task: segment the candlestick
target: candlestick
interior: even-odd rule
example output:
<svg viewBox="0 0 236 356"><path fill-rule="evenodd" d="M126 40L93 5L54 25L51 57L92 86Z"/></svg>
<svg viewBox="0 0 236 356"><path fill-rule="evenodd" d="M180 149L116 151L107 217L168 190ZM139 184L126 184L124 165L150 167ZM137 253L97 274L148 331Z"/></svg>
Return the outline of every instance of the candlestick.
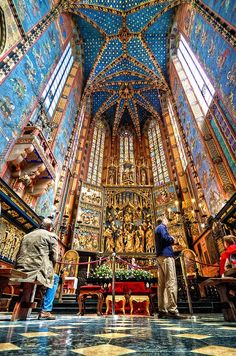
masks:
<svg viewBox="0 0 236 356"><path fill-rule="evenodd" d="M87 273L87 279L89 276L90 270L90 266L91 256L89 256L88 259Z"/></svg>

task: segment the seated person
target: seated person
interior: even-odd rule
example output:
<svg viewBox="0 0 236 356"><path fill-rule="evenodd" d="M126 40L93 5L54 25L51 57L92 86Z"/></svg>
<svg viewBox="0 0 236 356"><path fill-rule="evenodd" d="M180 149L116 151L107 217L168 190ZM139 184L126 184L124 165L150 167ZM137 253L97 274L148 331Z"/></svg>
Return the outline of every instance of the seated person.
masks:
<svg viewBox="0 0 236 356"><path fill-rule="evenodd" d="M223 242L225 250L221 255L220 260L220 273L222 277L223 277L226 271L230 268L236 267L236 259L235 261L236 253L236 237L232 235L227 235L223 237Z"/></svg>
<svg viewBox="0 0 236 356"><path fill-rule="evenodd" d="M236 274L236 237L232 235L227 235L223 237L223 242L225 250L221 255L220 260L220 273L222 277L228 276L227 275L227 271L232 268L235 268L235 276ZM232 290L230 290L228 295L235 296L236 296L236 291Z"/></svg>

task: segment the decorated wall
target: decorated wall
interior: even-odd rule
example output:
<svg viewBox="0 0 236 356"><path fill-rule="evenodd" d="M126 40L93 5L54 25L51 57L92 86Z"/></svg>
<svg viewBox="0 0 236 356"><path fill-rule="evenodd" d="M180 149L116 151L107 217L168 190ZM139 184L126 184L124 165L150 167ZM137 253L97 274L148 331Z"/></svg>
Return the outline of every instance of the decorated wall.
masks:
<svg viewBox="0 0 236 356"><path fill-rule="evenodd" d="M190 36L190 45L194 52L198 57L200 61L203 65L212 83L225 103L226 106L231 115L235 117L236 113L236 102L235 87L236 81L235 77L236 69L236 54L233 48L223 40L219 33L215 31L213 27L206 22L198 13L194 19Z"/></svg>
<svg viewBox="0 0 236 356"><path fill-rule="evenodd" d="M1 8L3 12L3 16L2 20L3 24L2 24L4 32L5 32L5 43L4 45L0 44L0 59L9 51L11 47L12 47L21 39L21 35L19 30L15 19L11 11L11 9L9 5L8 0L1 0Z"/></svg>
<svg viewBox="0 0 236 356"><path fill-rule="evenodd" d="M186 136L193 158L200 181L208 207L212 215L214 215L223 207L223 202L212 165L211 165L209 156L204 144L201 138L194 118L193 117L188 104L185 97L182 86L177 76L174 79L174 86L173 90L175 97L177 105L177 109L179 116L181 119Z"/></svg>
<svg viewBox="0 0 236 356"><path fill-rule="evenodd" d="M58 134L56 138L54 147L53 152L57 161L59 173L61 170L62 166L67 149L72 130L74 124L75 116L77 108L76 103L76 97L77 93L73 89L69 96L68 101L68 105L63 119L58 129Z"/></svg>
<svg viewBox="0 0 236 356"><path fill-rule="evenodd" d="M35 25L50 11L51 7L51 0L13 0L15 7L23 28L25 32L27 32Z"/></svg>
<svg viewBox="0 0 236 356"><path fill-rule="evenodd" d="M62 51L55 24L51 24L45 32L23 58L19 64L15 67L3 83L0 88L0 152L4 151L9 143L11 141L17 138L22 129L27 123L36 103L38 96L43 89L50 74L61 55ZM0 162L0 170L3 166L4 162Z"/></svg>
<svg viewBox="0 0 236 356"><path fill-rule="evenodd" d="M202 0L203 2L215 12L223 18L228 22L235 25L236 21L236 5L235 0L223 0L219 1L215 0Z"/></svg>

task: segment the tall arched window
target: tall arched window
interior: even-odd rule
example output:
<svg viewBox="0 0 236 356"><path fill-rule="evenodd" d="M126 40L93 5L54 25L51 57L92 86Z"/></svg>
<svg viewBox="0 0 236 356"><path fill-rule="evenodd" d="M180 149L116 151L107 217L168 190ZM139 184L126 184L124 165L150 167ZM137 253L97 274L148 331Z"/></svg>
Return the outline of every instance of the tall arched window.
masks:
<svg viewBox="0 0 236 356"><path fill-rule="evenodd" d="M134 153L133 140L133 136L131 132L127 130L125 130L121 133L120 138L120 164L122 165L127 162L134 164Z"/></svg>
<svg viewBox="0 0 236 356"><path fill-rule="evenodd" d="M88 171L87 182L88 182L95 185L101 185L102 178L102 174L103 156L104 152L105 130L105 126L103 122L102 121L98 121L95 125L93 136L92 146L90 156L89 167Z"/></svg>
<svg viewBox="0 0 236 356"><path fill-rule="evenodd" d="M181 162L182 164L183 170L185 170L187 166L187 160L180 134L176 119L170 100L168 102L168 109L175 137L179 153Z"/></svg>
<svg viewBox="0 0 236 356"><path fill-rule="evenodd" d="M149 125L148 132L148 138L151 158L152 164L153 177L154 181L154 185L157 186L164 184L170 181L166 159L163 146L161 134L160 130L159 125L156 120L152 120Z"/></svg>

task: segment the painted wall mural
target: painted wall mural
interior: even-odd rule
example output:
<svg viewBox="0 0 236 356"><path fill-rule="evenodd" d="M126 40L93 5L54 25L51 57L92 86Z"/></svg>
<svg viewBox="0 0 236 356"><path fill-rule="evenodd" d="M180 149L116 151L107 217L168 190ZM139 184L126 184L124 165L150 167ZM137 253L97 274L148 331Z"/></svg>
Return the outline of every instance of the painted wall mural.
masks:
<svg viewBox="0 0 236 356"><path fill-rule="evenodd" d="M67 39L70 35L72 31L72 28L71 19L70 15L66 14L63 14L59 16L59 17L56 21L57 27L59 31L60 38L61 44L62 42L63 46Z"/></svg>
<svg viewBox="0 0 236 356"><path fill-rule="evenodd" d="M89 187L91 186L83 185L81 189L81 194L80 199L81 203L97 205L97 206L101 206L102 204L102 193L100 189L99 190L94 187L93 188Z"/></svg>
<svg viewBox="0 0 236 356"><path fill-rule="evenodd" d="M97 230L92 228L93 227L84 227L80 226L75 229L74 234L74 239L72 248L76 250L83 251L88 251L95 252L99 250L99 241L100 235Z"/></svg>
<svg viewBox="0 0 236 356"><path fill-rule="evenodd" d="M224 40L199 14L196 14L193 25L190 37L190 45L193 50L198 56L214 86L218 91L224 100L228 110L235 116L236 114L236 52Z"/></svg>
<svg viewBox="0 0 236 356"><path fill-rule="evenodd" d="M53 187L50 187L48 191L39 198L36 205L35 212L40 216L47 217L52 215L52 209L54 201L55 192Z"/></svg>
<svg viewBox="0 0 236 356"><path fill-rule="evenodd" d="M0 59L9 51L11 47L13 47L19 40L20 42L21 36L19 30L7 0L1 0L1 7L4 15L5 21L6 40L5 45L2 49L1 45L2 50L0 53Z"/></svg>
<svg viewBox="0 0 236 356"><path fill-rule="evenodd" d="M219 189L217 183L213 168L209 162L209 157L204 145L201 140L199 136L198 130L194 119L191 114L190 109L186 101L181 84L179 83L177 78L175 78L175 93L178 113L183 125L189 145L191 149L193 158L204 193L209 209L212 215L215 215L222 207L224 203Z"/></svg>
<svg viewBox="0 0 236 356"><path fill-rule="evenodd" d="M22 25L25 32L27 32L37 23L50 11L51 7L51 1L49 0L13 0L17 13L20 19Z"/></svg>
<svg viewBox="0 0 236 356"><path fill-rule="evenodd" d="M80 206L78 209L78 213L77 218L81 223L82 224L99 228L100 226L100 220L101 220L100 216L100 212L94 209L89 208Z"/></svg>
<svg viewBox="0 0 236 356"><path fill-rule="evenodd" d="M216 0L202 0L203 2L227 21L230 23L235 24L236 22L236 4L235 0L220 0L222 1Z"/></svg>
<svg viewBox="0 0 236 356"><path fill-rule="evenodd" d="M57 161L58 167L58 172L60 172L64 161L65 154L66 154L69 141L74 123L76 111L76 101L75 97L76 91L72 90L69 96L68 103L68 105L66 109L64 117L59 127L58 135L57 135L53 151L55 157Z"/></svg>
<svg viewBox="0 0 236 356"><path fill-rule="evenodd" d="M42 90L55 64L58 60L62 53L62 52L55 24L51 24L51 25L24 57L20 63L15 67L0 87L0 152L3 152L9 142L17 137L28 120L36 103L37 97ZM1 162L0 161L0 170L1 168Z"/></svg>

